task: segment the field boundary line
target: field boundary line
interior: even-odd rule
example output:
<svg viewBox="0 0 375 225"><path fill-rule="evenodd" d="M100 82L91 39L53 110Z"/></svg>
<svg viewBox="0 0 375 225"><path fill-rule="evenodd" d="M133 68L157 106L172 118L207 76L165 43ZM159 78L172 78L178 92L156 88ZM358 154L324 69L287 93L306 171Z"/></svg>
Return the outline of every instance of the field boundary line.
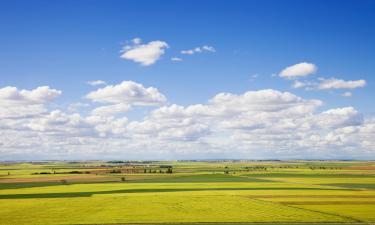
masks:
<svg viewBox="0 0 375 225"><path fill-rule="evenodd" d="M339 214L327 212L316 210L301 208L296 206L286 205L285 206L297 209L301 209L313 212L321 213L323 214L336 216L341 217L343 218L352 220L359 223L365 223L365 222L356 218L351 217L347 216L344 216Z"/></svg>
<svg viewBox="0 0 375 225"><path fill-rule="evenodd" d="M268 201L260 199L252 198L247 196L243 196L253 200L263 202L271 203L295 209L303 210L306 211L318 213L327 215L340 217L346 219L352 220L354 222L361 223L365 223L365 222L360 220L356 218L348 217L350 216L345 216L338 214L327 212L316 210L302 208L290 205L287 205L281 204L277 202Z"/></svg>
<svg viewBox="0 0 375 225"><path fill-rule="evenodd" d="M69 224L72 225L218 225L222 224L231 225L319 225L370 225L374 225L374 223L360 222L165 222L163 223L121 223L89 224Z"/></svg>

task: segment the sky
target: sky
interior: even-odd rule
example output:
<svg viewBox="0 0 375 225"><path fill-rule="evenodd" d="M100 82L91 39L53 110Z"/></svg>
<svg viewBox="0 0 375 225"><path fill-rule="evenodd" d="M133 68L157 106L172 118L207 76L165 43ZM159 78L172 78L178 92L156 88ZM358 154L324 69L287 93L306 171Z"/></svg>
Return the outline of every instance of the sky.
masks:
<svg viewBox="0 0 375 225"><path fill-rule="evenodd" d="M139 1L93 0L39 1L2 0L0 4L0 160L117 159L147 159L164 160L187 159L375 159L375 90L375 1L307 1L277 0L247 1L201 0Z"/></svg>

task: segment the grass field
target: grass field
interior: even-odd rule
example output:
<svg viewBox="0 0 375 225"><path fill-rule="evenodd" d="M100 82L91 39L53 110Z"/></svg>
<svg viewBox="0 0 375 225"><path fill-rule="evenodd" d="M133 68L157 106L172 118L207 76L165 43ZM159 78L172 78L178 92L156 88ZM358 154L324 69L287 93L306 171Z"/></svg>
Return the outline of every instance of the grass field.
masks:
<svg viewBox="0 0 375 225"><path fill-rule="evenodd" d="M0 163L0 224L129 224L141 223L150 224L197 224L291 224L368 224L375 223L375 162L320 162L304 161L282 162L231 161L203 162L182 161L166 162L101 162L50 162L28 163Z"/></svg>

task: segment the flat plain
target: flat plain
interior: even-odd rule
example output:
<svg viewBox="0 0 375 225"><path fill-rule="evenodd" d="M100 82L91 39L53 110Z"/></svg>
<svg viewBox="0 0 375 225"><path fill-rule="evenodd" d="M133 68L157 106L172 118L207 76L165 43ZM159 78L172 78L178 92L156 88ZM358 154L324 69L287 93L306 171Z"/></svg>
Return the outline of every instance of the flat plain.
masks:
<svg viewBox="0 0 375 225"><path fill-rule="evenodd" d="M93 161L77 162L51 161L49 162L4 162L0 164L0 224L111 224L256 224L368 224L375 223L375 162L369 161L162 161Z"/></svg>

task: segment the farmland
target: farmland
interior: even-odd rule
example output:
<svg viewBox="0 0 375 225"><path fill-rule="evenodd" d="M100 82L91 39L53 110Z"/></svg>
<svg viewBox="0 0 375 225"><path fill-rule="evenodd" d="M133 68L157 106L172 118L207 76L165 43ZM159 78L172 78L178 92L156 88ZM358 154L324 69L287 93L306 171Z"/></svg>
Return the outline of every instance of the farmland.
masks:
<svg viewBox="0 0 375 225"><path fill-rule="evenodd" d="M0 224L142 224L180 224L213 224L287 224L291 223L296 224L370 224L375 222L375 162L367 161L216 161L125 162L119 161L106 162L102 161L70 162L57 161L53 162L3 162L0 166Z"/></svg>

